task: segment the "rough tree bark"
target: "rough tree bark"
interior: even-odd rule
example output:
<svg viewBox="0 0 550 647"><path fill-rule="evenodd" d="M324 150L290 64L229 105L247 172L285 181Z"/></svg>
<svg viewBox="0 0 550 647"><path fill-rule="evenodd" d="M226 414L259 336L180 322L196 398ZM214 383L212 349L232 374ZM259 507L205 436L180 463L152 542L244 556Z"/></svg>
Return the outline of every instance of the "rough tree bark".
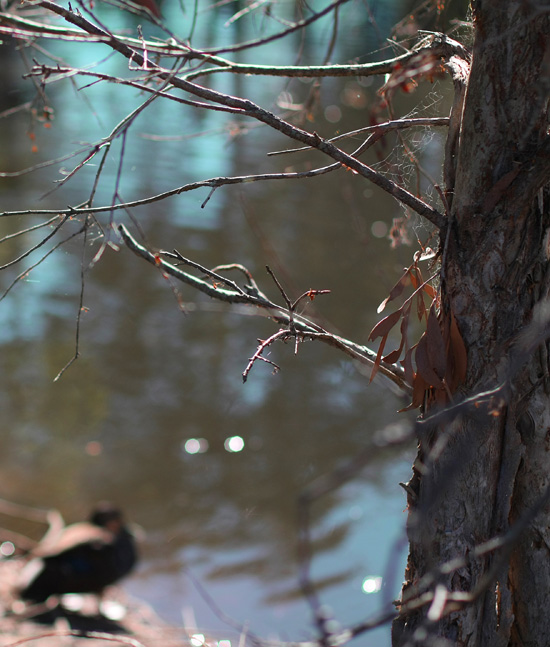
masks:
<svg viewBox="0 0 550 647"><path fill-rule="evenodd" d="M547 608L550 591L550 507L547 501L508 552L505 547L479 556L474 549L494 537L510 537L510 528L541 500L550 483L550 390L548 344L529 323L539 321L539 333L548 323L548 310L544 307L550 288L550 152L548 128L548 102L550 79L550 3L518 0L477 0L473 5L475 39L470 70L465 69L466 92L457 142L447 147L446 174L450 211L448 224L441 236L442 270L442 317L454 315L468 351L467 379L455 401L494 389L494 395L468 407L456 407L456 415L435 416L433 424L419 424L419 451L409 489L409 527L410 549L403 600L427 574L433 574L427 605L403 613L393 626L393 645L430 643L429 637L446 638L451 645L541 647L548 645L550 618ZM458 557L467 559L463 568L441 571L440 565ZM424 417L435 414L428 400ZM487 572L493 576L485 587Z"/></svg>

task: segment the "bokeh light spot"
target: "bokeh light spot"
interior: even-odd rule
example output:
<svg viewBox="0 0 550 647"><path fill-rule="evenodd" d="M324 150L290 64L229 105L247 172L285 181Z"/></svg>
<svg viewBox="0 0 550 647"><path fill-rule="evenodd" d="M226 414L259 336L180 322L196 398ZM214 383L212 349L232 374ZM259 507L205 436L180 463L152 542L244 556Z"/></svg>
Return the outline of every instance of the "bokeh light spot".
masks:
<svg viewBox="0 0 550 647"><path fill-rule="evenodd" d="M379 238L384 238L388 233L388 228L387 224L383 221L374 221L371 227L371 231L374 237Z"/></svg>
<svg viewBox="0 0 550 647"><path fill-rule="evenodd" d="M224 447L226 451L234 453L242 451L244 447L244 441L242 437L238 436L233 436L227 438L224 443Z"/></svg>
<svg viewBox="0 0 550 647"><path fill-rule="evenodd" d="M383 578L379 576L369 576L364 579L362 586L363 593L369 594L374 593L380 591L382 584Z"/></svg>
<svg viewBox="0 0 550 647"><path fill-rule="evenodd" d="M326 107L324 114L326 120L331 123L337 123L342 117L342 112L338 105L331 105Z"/></svg>
<svg viewBox="0 0 550 647"><path fill-rule="evenodd" d="M208 451L209 445L207 440L203 438L190 438L183 443L183 448L186 453L191 454L204 453Z"/></svg>
<svg viewBox="0 0 550 647"><path fill-rule="evenodd" d="M99 455L103 452L103 447L101 443L97 441L91 441L86 444L85 449L86 454L94 457Z"/></svg>
<svg viewBox="0 0 550 647"><path fill-rule="evenodd" d="M14 544L10 541L4 541L0 546L0 551L1 555L7 557L11 556L15 552L15 548Z"/></svg>

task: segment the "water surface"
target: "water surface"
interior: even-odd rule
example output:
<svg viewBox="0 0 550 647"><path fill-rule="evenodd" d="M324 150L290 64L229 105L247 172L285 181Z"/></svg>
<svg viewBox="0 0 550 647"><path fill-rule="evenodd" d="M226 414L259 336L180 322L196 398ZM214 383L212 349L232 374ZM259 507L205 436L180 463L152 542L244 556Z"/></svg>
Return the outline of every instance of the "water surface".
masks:
<svg viewBox="0 0 550 647"><path fill-rule="evenodd" d="M304 313L362 344L377 320L376 308L412 258L413 247L390 248L387 232L401 211L394 201L353 174L340 171L314 179L284 183L261 183L217 189L202 209L208 188L124 212L102 215L86 239L75 237L31 271L0 303L2 445L0 469L3 496L31 505L59 507L70 522L83 516L97 499L115 499L146 532L141 569L125 584L172 623L196 623L198 629L235 640L236 633L215 611L204 590L227 617L261 636L300 639L313 635L311 611L298 590L297 500L304 488L368 448L376 431L391 423L407 424L407 418L395 412L408 402L379 379L369 385L369 373L333 349L309 342L274 346L269 357L282 368L276 375L268 364L257 363L245 385L240 377L260 340L277 331L275 323L220 306L170 281L123 248L111 227L122 221L137 234L137 223L152 249L175 249L208 267L231 262L244 263L271 299L282 300L264 266L271 266L292 298L311 288L332 290L304 307ZM408 480L413 446L396 452L383 452L351 480L314 504L312 577L329 612L342 624L362 621L397 596L405 557L403 538L405 497L397 482ZM280 135L217 113L194 112L174 103L157 101L139 116L128 133L118 190L123 200L135 200L209 177L249 174L327 163L315 154L266 158L266 152L289 147ZM23 111L1 122L1 171L15 171L100 140L145 98L133 89L100 83L81 90L82 81L72 79L46 87L56 118L47 130ZM63 161L33 174L0 181L2 209L60 208L85 201L98 168L99 157L52 194L51 189L77 162ZM327 136L368 124L377 86L362 78L323 82L314 127ZM377 30L357 2L342 11L340 29L349 34L332 56L334 61L367 60L380 46L380 37L399 16L398 3L376 3ZM299 81L223 77L214 82L220 90L252 97L274 111L277 95L296 102L306 99L312 86ZM230 29L222 26L233 13L227 8L200 16L193 36L196 46L249 38L262 29L257 20L239 21ZM5 45L1 52L11 72L6 106L36 97L31 84L21 82L22 61ZM105 46L93 45L75 50L67 43L50 43L56 55L82 67L107 55ZM121 141L110 152L95 204L109 204L116 188ZM294 63L297 40L238 55L240 59ZM321 22L303 45L303 62L322 61L331 27ZM40 230L4 243L0 251L2 263L14 258L43 236ZM114 29L135 31L138 20L111 7L101 7L97 14ZM78 361L55 384L53 379L73 355L83 266L85 281ZM426 132L418 132L415 140L428 166L439 158L442 141ZM0 274L2 290L51 248L50 244ZM181 35L191 27L188 18L167 0L161 9ZM41 221L35 217L0 218L3 236ZM416 96L429 115L440 111L439 91L429 88ZM357 639L360 645L389 644L388 628ZM101 68L124 77L128 63L113 57ZM372 154L371 163L393 158L393 139ZM101 228L112 243L92 266L91 262L102 245ZM52 243L78 229L78 222L68 224ZM405 178L413 172L404 162L395 168ZM38 151L33 153L28 129L34 129ZM147 25L147 36L160 35Z"/></svg>

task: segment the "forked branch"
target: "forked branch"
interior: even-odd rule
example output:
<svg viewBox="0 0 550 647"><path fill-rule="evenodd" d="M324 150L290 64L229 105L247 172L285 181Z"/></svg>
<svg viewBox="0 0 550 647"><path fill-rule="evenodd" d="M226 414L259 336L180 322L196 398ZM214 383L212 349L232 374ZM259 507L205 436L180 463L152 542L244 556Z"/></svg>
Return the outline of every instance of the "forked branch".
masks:
<svg viewBox="0 0 550 647"><path fill-rule="evenodd" d="M337 162L369 180L415 212L424 217L436 227L441 229L445 226L446 218L442 213L392 180L360 161L354 155L349 154L315 132L310 132L292 124L248 99L232 96L194 83L180 76L174 76L174 71L153 62L141 51L94 24L82 16L64 8L49 0L41 0L38 4L45 9L59 15L68 22L78 27L93 37L99 39L130 61L133 67L147 72L150 79L154 78L162 83L211 103L213 106L223 106L242 116L249 117L280 132L291 139L318 150ZM440 52L438 43L435 52Z"/></svg>
<svg viewBox="0 0 550 647"><path fill-rule="evenodd" d="M376 360L376 354L368 348L329 332L313 321L290 310L288 306L281 306L271 301L259 290L254 282L250 282L242 288L217 273L214 279L212 271L195 262L191 262L172 252L158 252L154 253L139 243L124 225L119 225L118 230L124 242L131 251L159 269L164 275L172 277L221 302L251 306L255 314L268 317L285 327L285 334L280 338L292 336L301 340L318 340L337 348L361 363L372 368ZM411 390L405 379L404 371L399 366L381 362L379 372L399 387L404 393L411 394ZM208 278L200 278L165 260L165 256L179 258ZM311 292L305 292L307 297Z"/></svg>

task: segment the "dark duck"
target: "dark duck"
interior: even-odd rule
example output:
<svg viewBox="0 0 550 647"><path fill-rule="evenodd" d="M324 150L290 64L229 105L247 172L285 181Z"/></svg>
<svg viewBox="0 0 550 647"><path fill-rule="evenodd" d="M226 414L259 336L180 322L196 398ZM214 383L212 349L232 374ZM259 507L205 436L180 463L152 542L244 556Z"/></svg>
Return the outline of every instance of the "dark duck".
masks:
<svg viewBox="0 0 550 647"><path fill-rule="evenodd" d="M50 530L31 554L33 558L22 571L18 589L19 597L34 604L44 602L52 596L59 596L70 593L94 593L100 595L105 588L130 573L137 561L137 553L134 537L125 525L122 513L119 509L109 504L101 504L95 508L87 522L73 524L54 531Z"/></svg>

